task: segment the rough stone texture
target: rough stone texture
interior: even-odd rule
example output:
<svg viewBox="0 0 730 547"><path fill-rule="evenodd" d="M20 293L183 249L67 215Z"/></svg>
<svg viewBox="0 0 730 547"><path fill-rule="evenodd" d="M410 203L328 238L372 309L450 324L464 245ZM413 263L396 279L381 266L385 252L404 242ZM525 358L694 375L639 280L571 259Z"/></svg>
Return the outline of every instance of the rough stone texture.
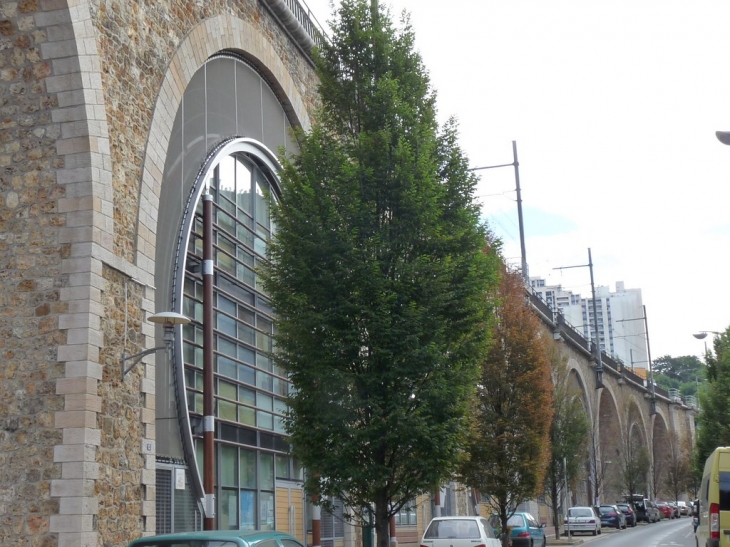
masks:
<svg viewBox="0 0 730 547"><path fill-rule="evenodd" d="M307 124L313 106L315 81L311 66L257 0L3 0L0 4L0 352L0 534L1 546L66 547L122 547L132 538L155 531L154 436L154 356L147 359L123 380L120 370L121 356L154 346L154 327L143 319L154 311L154 266L157 205L170 127L187 81L208 56L223 49L238 49L265 74L294 123Z"/></svg>

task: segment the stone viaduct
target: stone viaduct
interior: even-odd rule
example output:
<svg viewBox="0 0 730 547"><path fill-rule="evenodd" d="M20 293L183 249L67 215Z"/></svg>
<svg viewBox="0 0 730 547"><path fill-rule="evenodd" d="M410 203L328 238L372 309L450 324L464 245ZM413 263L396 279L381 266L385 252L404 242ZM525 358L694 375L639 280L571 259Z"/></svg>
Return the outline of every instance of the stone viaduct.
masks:
<svg viewBox="0 0 730 547"><path fill-rule="evenodd" d="M585 478L572 493L574 503L586 504L598 497L601 502L616 502L622 495L619 477L627 457L639 447L646 447L651 463L651 469L647 478L649 492L643 492L651 497L655 493L668 496L662 477L670 454L678 455L695 445L695 419L698 409L694 397L684 399L657 386L652 387L651 383L602 352L602 386L597 383L597 358L591 347L591 343L537 296L531 293L530 301L567 361L571 391L581 397L591 424L591 436L585 467Z"/></svg>

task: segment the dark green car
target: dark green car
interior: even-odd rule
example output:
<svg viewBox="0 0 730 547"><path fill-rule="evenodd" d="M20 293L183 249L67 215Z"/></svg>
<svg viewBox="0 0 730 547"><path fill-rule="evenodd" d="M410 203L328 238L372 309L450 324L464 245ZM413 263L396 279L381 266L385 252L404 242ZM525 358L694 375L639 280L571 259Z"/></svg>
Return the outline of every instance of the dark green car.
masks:
<svg viewBox="0 0 730 547"><path fill-rule="evenodd" d="M138 539L131 542L128 547L304 547L295 537L288 534L273 531L216 530L212 531L189 532L152 536Z"/></svg>

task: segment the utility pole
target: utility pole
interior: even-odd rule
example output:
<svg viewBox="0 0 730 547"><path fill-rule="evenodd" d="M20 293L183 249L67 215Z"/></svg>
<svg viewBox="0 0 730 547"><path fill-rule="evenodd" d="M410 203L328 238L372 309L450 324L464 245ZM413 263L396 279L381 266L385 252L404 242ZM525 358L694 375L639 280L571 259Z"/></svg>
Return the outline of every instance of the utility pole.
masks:
<svg viewBox="0 0 730 547"><path fill-rule="evenodd" d="M602 354L599 335L598 326L597 307L594 281L592 257L590 248L588 248L588 264L553 268L558 270L582 267L588 267L590 270L590 275L592 295L593 320L594 340L594 347L596 351L596 356L595 378L596 382L595 389L599 389L604 387L603 381Z"/></svg>
<svg viewBox="0 0 730 547"><path fill-rule="evenodd" d="M522 203L518 161L516 141L512 141L513 157L513 162L508 164L503 164L471 168L469 171L473 171L491 169L505 167L514 167L516 189L519 229L521 252L521 264L523 279L529 287L529 275L526 257L526 250L522 207Z"/></svg>

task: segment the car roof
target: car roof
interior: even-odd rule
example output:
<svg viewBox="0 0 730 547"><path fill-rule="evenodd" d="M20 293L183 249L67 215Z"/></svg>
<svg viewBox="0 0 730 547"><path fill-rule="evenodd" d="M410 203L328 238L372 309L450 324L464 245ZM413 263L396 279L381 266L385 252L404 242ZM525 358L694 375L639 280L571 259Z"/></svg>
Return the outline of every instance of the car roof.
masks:
<svg viewBox="0 0 730 547"><path fill-rule="evenodd" d="M470 519L474 520L478 519L482 519L485 517L477 516L443 516L441 517L435 517L431 520L433 521L448 520L461 520Z"/></svg>
<svg viewBox="0 0 730 547"><path fill-rule="evenodd" d="M128 547L141 547L149 544L153 545L160 542L174 540L242 540L249 545L263 540L278 539L284 539L291 540L302 543L294 537L282 532L273 531L239 530L211 530L207 531L185 532L159 535L140 538L131 542Z"/></svg>

